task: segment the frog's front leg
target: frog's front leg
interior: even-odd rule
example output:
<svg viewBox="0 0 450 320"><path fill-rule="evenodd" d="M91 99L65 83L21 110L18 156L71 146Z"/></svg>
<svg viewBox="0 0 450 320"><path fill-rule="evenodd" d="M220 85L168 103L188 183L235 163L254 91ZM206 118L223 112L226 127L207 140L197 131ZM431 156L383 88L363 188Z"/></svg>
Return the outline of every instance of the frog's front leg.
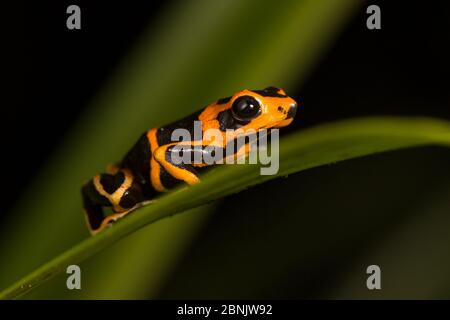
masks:
<svg viewBox="0 0 450 320"><path fill-rule="evenodd" d="M158 163L174 178L178 180L183 181L189 185L194 185L200 181L198 174L192 164L187 163L183 162L179 163L175 163L172 156L175 144L168 144L159 147L154 151L153 156Z"/></svg>
<svg viewBox="0 0 450 320"><path fill-rule="evenodd" d="M201 167L211 165L202 160L207 156L211 156L212 149L202 145L198 145L199 143L195 141L187 141L189 142L177 143L173 143L161 146L156 149L153 154L154 159L174 178L178 180L183 181L189 185L193 185L200 182L199 175L195 167ZM200 162L196 160L200 158Z"/></svg>

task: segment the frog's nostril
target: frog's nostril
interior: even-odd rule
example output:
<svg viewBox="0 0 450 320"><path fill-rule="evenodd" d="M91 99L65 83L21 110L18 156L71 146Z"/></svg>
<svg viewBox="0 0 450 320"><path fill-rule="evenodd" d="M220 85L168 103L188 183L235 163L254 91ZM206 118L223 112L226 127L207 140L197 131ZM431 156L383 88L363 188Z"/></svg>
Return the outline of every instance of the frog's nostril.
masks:
<svg viewBox="0 0 450 320"><path fill-rule="evenodd" d="M290 118L294 118L296 114L297 110L297 105L298 104L295 103L291 104L288 112L288 117Z"/></svg>

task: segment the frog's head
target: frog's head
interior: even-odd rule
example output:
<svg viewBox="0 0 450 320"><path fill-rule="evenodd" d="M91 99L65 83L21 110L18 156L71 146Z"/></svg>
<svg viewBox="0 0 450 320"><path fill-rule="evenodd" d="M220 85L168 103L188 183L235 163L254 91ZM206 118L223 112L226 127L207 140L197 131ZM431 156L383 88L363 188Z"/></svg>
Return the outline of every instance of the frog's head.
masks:
<svg viewBox="0 0 450 320"><path fill-rule="evenodd" d="M293 120L297 110L297 102L287 95L284 90L274 87L268 87L262 90L242 90L231 97L229 103L231 115L236 123L244 129L252 129L257 130L266 128L279 128L289 125Z"/></svg>
<svg viewBox="0 0 450 320"><path fill-rule="evenodd" d="M257 131L261 129L280 128L289 125L293 120L297 110L297 103L282 90L274 87L269 87L262 90L242 90L229 97L223 98L209 105L202 111L198 117L203 123L203 130L214 128L224 131L228 129L235 129L242 128L244 131L249 129Z"/></svg>

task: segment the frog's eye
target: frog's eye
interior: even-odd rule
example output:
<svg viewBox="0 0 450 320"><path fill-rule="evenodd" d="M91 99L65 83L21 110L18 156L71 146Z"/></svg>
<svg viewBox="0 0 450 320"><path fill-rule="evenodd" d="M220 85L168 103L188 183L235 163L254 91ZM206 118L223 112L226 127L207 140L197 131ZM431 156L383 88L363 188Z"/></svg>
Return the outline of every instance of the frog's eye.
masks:
<svg viewBox="0 0 450 320"><path fill-rule="evenodd" d="M231 108L232 113L234 118L239 121L248 121L260 114L261 108L259 102L254 98L250 96L241 96L234 101Z"/></svg>

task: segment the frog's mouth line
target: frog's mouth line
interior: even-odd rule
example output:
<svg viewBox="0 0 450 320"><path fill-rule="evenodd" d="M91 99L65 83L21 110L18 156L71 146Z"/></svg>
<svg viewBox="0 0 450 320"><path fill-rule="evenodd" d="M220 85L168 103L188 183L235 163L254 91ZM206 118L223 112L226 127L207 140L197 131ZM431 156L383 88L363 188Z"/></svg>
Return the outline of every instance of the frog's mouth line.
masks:
<svg viewBox="0 0 450 320"><path fill-rule="evenodd" d="M293 122L294 118L289 118L285 119L281 121L276 125L275 124L274 128L281 128L289 125Z"/></svg>

